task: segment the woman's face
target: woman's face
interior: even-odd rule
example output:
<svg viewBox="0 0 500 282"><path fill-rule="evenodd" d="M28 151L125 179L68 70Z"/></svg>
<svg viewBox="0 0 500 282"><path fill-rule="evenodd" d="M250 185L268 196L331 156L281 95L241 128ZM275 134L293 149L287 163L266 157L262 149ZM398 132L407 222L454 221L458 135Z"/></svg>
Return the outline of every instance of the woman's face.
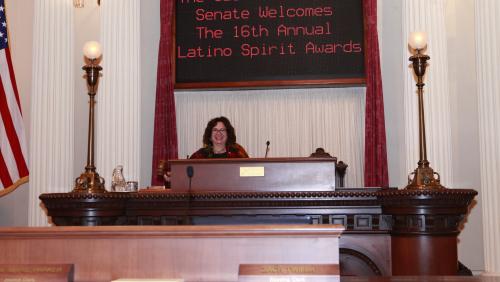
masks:
<svg viewBox="0 0 500 282"><path fill-rule="evenodd" d="M227 131L225 126L223 122L217 122L217 124L212 128L211 139L212 142L214 146L219 145L225 146L227 141Z"/></svg>

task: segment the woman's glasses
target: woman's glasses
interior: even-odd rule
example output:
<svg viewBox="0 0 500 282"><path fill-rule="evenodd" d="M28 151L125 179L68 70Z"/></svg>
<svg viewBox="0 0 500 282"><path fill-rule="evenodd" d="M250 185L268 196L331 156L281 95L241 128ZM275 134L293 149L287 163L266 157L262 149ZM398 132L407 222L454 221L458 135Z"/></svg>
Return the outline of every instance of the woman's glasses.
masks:
<svg viewBox="0 0 500 282"><path fill-rule="evenodd" d="M212 131L214 133L218 133L216 132L221 133L226 133L226 129L222 128L224 129L219 129L213 128Z"/></svg>

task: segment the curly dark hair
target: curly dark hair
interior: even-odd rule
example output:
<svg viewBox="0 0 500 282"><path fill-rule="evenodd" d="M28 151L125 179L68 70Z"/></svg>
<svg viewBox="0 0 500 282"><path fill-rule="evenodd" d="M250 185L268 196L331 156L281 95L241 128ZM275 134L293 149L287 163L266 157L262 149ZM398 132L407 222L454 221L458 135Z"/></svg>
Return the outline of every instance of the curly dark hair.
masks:
<svg viewBox="0 0 500 282"><path fill-rule="evenodd" d="M227 134L227 141L226 145L232 145L236 143L236 138L235 131L229 120L226 117L222 116L220 117L216 117L209 121L206 127L203 137L203 144L206 146L213 146L211 139L212 129L216 126L218 122L222 122L225 125Z"/></svg>

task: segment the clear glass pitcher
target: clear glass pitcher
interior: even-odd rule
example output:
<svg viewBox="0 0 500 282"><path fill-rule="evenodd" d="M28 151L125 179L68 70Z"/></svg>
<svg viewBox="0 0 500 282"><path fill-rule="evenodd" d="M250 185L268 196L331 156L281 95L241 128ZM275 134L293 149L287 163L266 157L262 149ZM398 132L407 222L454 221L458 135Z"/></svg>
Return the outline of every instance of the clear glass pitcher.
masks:
<svg viewBox="0 0 500 282"><path fill-rule="evenodd" d="M123 167L122 165L118 165L113 171L112 176L111 187L111 191L116 192L126 192L126 183L125 179L123 175Z"/></svg>

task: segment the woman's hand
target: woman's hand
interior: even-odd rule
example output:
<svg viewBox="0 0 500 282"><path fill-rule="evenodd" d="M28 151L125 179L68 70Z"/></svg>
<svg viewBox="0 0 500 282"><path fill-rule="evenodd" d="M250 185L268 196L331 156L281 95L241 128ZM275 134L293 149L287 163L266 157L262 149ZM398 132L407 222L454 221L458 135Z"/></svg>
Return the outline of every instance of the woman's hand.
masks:
<svg viewBox="0 0 500 282"><path fill-rule="evenodd" d="M166 182L170 182L171 180L171 173L172 172L168 171L163 175L163 177L165 181Z"/></svg>

